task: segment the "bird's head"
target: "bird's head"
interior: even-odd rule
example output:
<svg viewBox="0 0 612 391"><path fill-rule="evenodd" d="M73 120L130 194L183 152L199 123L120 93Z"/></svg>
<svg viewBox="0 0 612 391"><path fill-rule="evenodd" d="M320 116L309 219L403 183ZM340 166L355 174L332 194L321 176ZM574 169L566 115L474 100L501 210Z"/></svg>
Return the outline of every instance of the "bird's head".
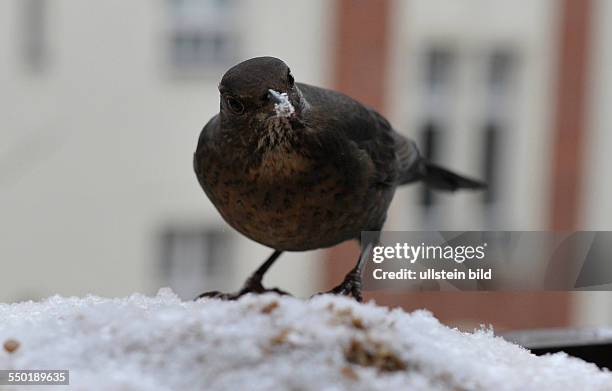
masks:
<svg viewBox="0 0 612 391"><path fill-rule="evenodd" d="M282 60L272 57L256 57L237 64L228 70L223 76L219 86L221 100L220 105L221 120L228 126L242 128L247 127L255 131L271 127L280 127L289 128L298 123L302 112L306 109L306 104L289 68Z"/></svg>

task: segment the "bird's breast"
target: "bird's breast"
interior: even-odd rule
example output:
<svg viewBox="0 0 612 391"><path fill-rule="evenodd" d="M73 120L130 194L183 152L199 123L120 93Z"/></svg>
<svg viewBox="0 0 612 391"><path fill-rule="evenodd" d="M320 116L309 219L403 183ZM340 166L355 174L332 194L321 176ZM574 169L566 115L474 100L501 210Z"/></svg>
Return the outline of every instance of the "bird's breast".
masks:
<svg viewBox="0 0 612 391"><path fill-rule="evenodd" d="M298 182L306 180L313 175L313 170L315 165L312 160L293 150L281 148L278 148L262 154L261 159L256 166L249 167L246 174L251 180L266 183L282 183L287 181Z"/></svg>
<svg viewBox="0 0 612 391"><path fill-rule="evenodd" d="M346 177L332 164L315 161L297 151L284 151L280 149L263 154L258 164L245 170L232 168L205 170L202 183L208 195L225 220L237 230L254 240L276 249L298 251L330 246L358 235L367 215L364 209L364 199L367 195L366 183L348 182Z"/></svg>

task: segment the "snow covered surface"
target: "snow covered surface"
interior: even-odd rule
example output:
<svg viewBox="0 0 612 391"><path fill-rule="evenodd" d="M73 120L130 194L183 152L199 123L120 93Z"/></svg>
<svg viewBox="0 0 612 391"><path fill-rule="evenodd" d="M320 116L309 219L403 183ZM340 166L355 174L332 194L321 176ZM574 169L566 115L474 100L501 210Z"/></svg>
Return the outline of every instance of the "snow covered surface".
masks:
<svg viewBox="0 0 612 391"><path fill-rule="evenodd" d="M90 296L83 298L52 297L44 301L0 306L0 369L70 369L71 390L395 390L612 390L612 373L599 370L596 366L561 354L539 357L492 334L490 330L463 333L442 325L425 310L408 313L368 304L359 304L343 297L319 296L307 301L274 295L246 296L236 302L209 300L182 302L168 289L163 289L154 297L135 295L120 300ZM9 339L15 339L20 346L10 353L1 347ZM53 386L48 389L59 390L63 387Z"/></svg>

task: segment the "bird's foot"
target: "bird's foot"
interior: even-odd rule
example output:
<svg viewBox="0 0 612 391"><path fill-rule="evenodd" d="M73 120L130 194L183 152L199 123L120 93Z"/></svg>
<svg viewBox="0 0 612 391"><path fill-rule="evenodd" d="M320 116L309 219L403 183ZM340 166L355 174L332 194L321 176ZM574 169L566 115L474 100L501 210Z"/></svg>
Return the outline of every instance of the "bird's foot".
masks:
<svg viewBox="0 0 612 391"><path fill-rule="evenodd" d="M326 293L346 296L354 298L358 302L362 302L363 300L361 292L361 287L362 283L361 278L361 274L356 271L351 271L345 278L341 284Z"/></svg>
<svg viewBox="0 0 612 391"><path fill-rule="evenodd" d="M230 293L226 293L218 291L210 291L201 294L197 296L195 300L198 300L204 298L213 298L223 300L225 301L236 300L242 295L241 291Z"/></svg>
<svg viewBox="0 0 612 391"><path fill-rule="evenodd" d="M292 296L288 293L278 288L265 288L262 284L260 279L249 278L245 284L242 289L237 292L229 293L225 293L217 291L212 291L204 293L198 296L196 300L203 298L214 298L226 301L236 300L245 295L249 293L257 294L261 294L265 293L272 292L282 295Z"/></svg>

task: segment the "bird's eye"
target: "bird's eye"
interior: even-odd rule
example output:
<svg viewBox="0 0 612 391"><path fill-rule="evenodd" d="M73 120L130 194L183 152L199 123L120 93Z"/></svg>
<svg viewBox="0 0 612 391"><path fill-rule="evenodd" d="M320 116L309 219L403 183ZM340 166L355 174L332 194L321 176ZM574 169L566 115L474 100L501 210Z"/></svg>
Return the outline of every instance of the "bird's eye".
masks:
<svg viewBox="0 0 612 391"><path fill-rule="evenodd" d="M237 99L233 97L226 97L225 99L227 105L232 112L236 114L242 114L244 111L244 105Z"/></svg>
<svg viewBox="0 0 612 391"><path fill-rule="evenodd" d="M294 78L291 73L292 72L288 71L287 78L288 83L289 87L292 87L294 84Z"/></svg>

